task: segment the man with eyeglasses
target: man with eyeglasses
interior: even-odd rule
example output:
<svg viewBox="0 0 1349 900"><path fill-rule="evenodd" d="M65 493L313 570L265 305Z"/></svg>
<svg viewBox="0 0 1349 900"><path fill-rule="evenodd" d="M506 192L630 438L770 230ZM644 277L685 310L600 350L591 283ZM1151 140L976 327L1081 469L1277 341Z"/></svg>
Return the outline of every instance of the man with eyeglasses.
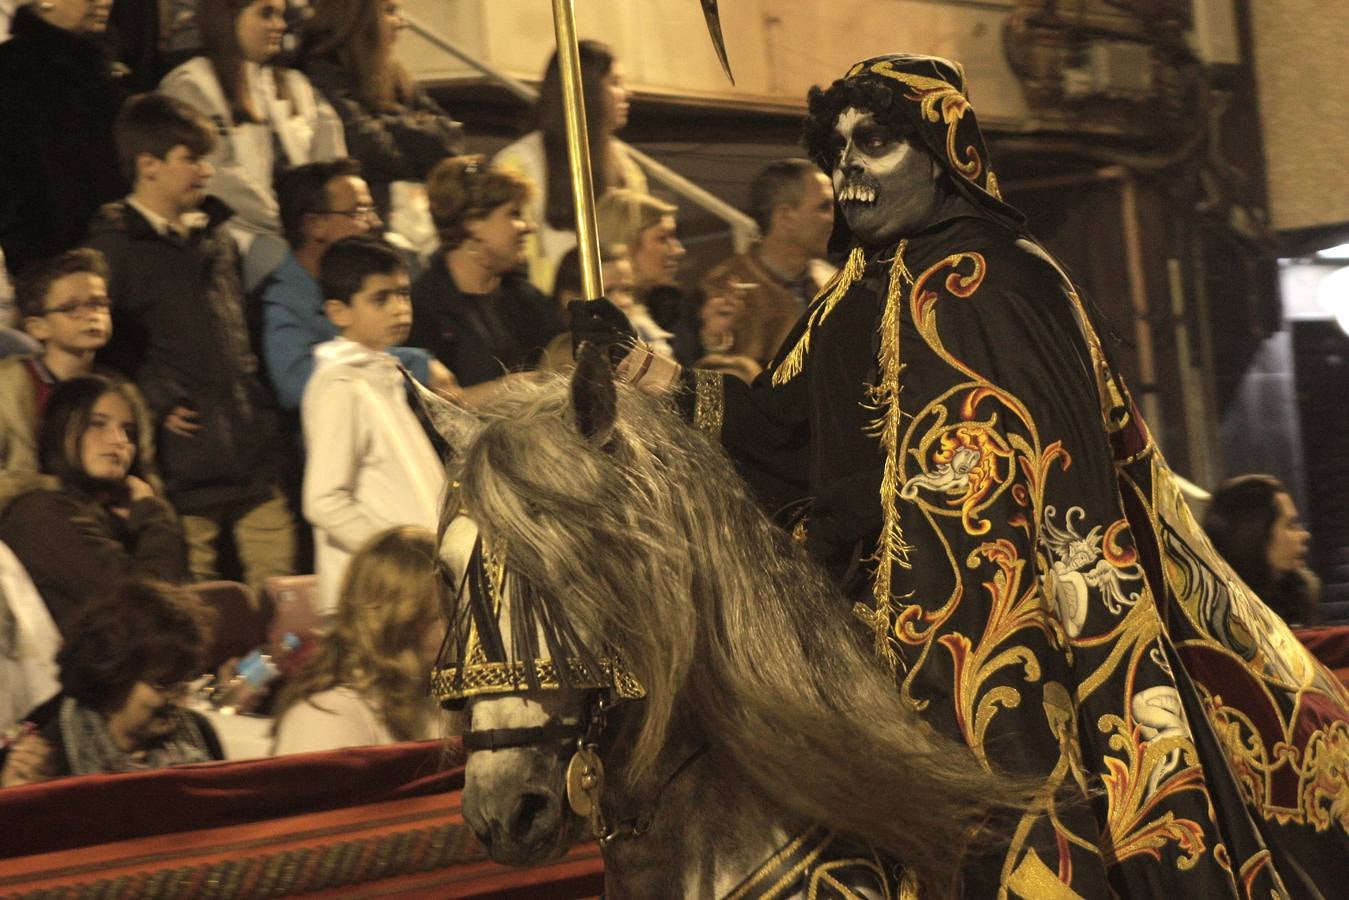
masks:
<svg viewBox="0 0 1349 900"><path fill-rule="evenodd" d="M25 331L42 345L41 354L0 359L0 466L5 486L39 471L36 447L36 424L45 412L46 402L59 382L94 371L95 353L107 343L112 334L111 305L107 290L108 269L101 253L87 249L76 249L33 263L16 284L16 296ZM136 414L144 418L143 406ZM0 487L0 496L9 493Z"/></svg>
<svg viewBox="0 0 1349 900"><path fill-rule="evenodd" d="M322 312L323 297L318 281L319 263L326 249L340 239L379 230L382 224L357 160L340 159L303 165L287 171L278 179L277 188L283 231L292 251L262 287L262 356L281 408L297 412L305 386L314 368L313 347L337 337L337 329ZM418 380L433 388L448 388L449 373L423 349L399 346L391 351Z"/></svg>

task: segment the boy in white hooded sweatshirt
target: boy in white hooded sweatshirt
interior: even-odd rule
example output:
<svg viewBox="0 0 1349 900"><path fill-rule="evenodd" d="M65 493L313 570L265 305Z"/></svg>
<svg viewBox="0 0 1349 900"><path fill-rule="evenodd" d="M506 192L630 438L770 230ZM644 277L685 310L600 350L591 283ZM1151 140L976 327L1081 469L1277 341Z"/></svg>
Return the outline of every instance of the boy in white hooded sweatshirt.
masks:
<svg viewBox="0 0 1349 900"><path fill-rule="evenodd" d="M318 612L327 618L335 611L341 583L351 555L370 537L394 525L415 525L435 531L444 483L444 465L408 402L404 381L389 348L405 342L412 322L409 276L397 251L377 237L359 236L336 241L325 253L319 266L325 313L340 330L340 337L314 348L315 370L304 390L301 409L307 456L303 487L303 511L315 533L315 556L318 579Z"/></svg>

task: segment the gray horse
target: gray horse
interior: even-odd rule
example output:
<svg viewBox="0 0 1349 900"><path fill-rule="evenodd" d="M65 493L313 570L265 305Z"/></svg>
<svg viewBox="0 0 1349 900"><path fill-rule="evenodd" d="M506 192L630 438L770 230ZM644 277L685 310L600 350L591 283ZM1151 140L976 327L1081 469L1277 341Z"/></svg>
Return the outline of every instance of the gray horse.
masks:
<svg viewBox="0 0 1349 900"><path fill-rule="evenodd" d="M589 832L603 842L608 897L795 897L828 885L839 896L909 896L922 883L925 897L956 893L962 858L1002 839L1004 826L1031 798L1024 782L982 769L968 749L936 734L900 698L893 681L873 658L843 599L795 541L760 513L722 451L660 404L614 383L599 354L584 353L574 376L520 386L473 415L424 394L429 414L450 445L452 459L441 531L441 570L451 596L449 631L432 683L443 703L466 706L468 759L463 804L465 818L496 861L526 865L554 857Z"/></svg>

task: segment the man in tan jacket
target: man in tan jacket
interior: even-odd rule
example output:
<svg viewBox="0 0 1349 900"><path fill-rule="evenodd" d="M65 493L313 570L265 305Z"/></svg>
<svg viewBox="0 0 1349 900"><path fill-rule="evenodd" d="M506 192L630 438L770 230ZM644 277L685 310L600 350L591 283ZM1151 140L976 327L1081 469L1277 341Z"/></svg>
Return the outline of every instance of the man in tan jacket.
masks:
<svg viewBox="0 0 1349 900"><path fill-rule="evenodd" d="M836 270L823 259L834 221L834 198L830 180L806 159L783 159L764 168L750 185L750 212L764 237L746 252L724 260L705 275L701 284L708 295L740 296L744 306L739 315L730 352L755 359L761 366L766 366L797 319Z"/></svg>

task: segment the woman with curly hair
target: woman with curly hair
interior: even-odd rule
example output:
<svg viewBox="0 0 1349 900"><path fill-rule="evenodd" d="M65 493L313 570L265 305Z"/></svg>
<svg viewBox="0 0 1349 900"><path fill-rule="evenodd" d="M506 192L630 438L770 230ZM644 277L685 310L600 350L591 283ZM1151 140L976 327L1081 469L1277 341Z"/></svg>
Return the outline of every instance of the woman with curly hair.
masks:
<svg viewBox="0 0 1349 900"><path fill-rule="evenodd" d="M200 672L209 632L205 609L184 590L146 581L130 581L85 608L66 631L64 644L57 655L62 693L28 716L38 727L16 741L0 769L0 786L16 786L62 776L133 771L224 759L223 747L204 716L183 706L191 682Z"/></svg>
<svg viewBox="0 0 1349 900"><path fill-rule="evenodd" d="M535 231L524 210L532 195L532 185L515 172L490 164L480 155L445 159L431 171L428 182L431 213L437 229L440 247L412 288L413 322L408 345L426 348L454 374L463 390L462 400L471 405L488 397L514 372L536 368L551 339L565 330L559 309L517 270L523 259L525 240Z"/></svg>
<svg viewBox="0 0 1349 900"><path fill-rule="evenodd" d="M342 586L334 627L281 696L277 706L275 754L309 752L437 737L435 704L427 697L427 676L443 637L438 584L434 571L437 547L430 531L401 525L374 536L351 560Z"/></svg>

